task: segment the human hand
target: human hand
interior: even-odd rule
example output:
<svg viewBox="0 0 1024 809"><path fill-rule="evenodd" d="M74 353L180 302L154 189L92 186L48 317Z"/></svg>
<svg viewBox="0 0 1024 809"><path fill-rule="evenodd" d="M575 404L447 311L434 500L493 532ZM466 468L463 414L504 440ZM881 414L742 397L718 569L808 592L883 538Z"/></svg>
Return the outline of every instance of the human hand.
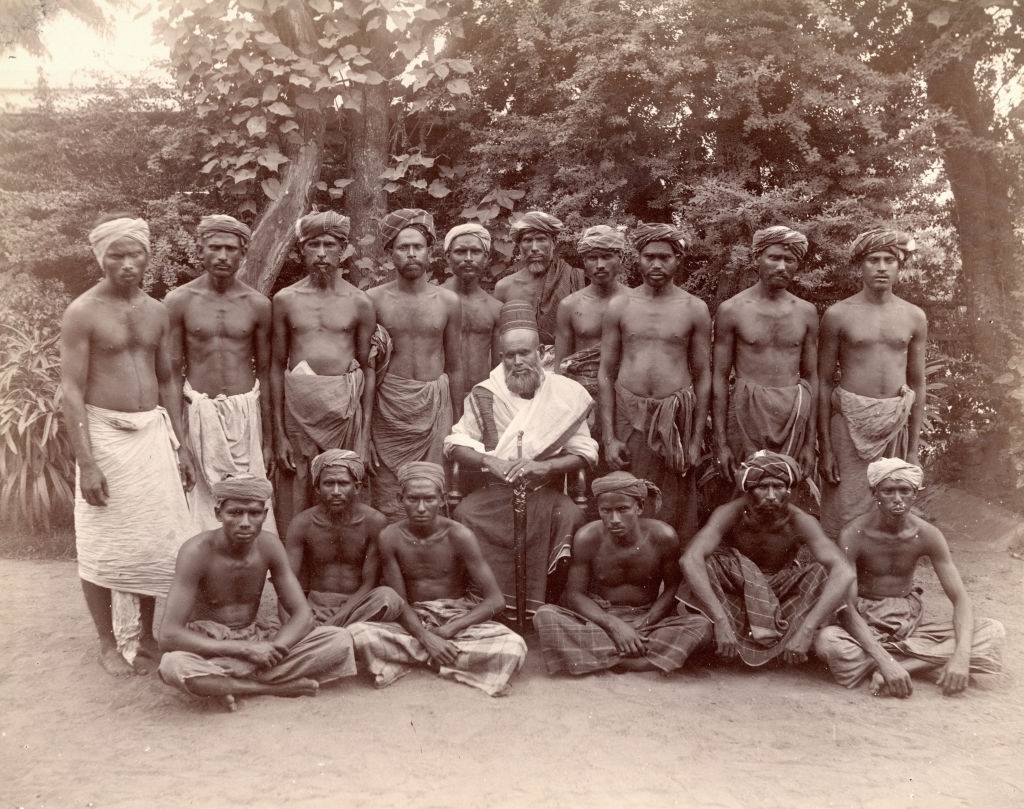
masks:
<svg viewBox="0 0 1024 809"><path fill-rule="evenodd" d="M830 483L834 485L840 483L840 476L837 462L830 447L822 447L819 459L819 469L824 478Z"/></svg>
<svg viewBox="0 0 1024 809"><path fill-rule="evenodd" d="M813 444L804 446L798 454L796 459L800 465L804 477L809 477L813 472L815 460L815 449Z"/></svg>
<svg viewBox="0 0 1024 809"><path fill-rule="evenodd" d="M733 659L739 655L739 646L737 638L732 628L729 624L727 620L715 621L714 627L716 646L716 654L723 659Z"/></svg>
<svg viewBox="0 0 1024 809"><path fill-rule="evenodd" d="M459 649L455 644L431 631L426 631L420 640L432 661L439 665L454 666L459 656Z"/></svg>
<svg viewBox="0 0 1024 809"><path fill-rule="evenodd" d="M910 696L914 688L910 674L898 663L890 658L879 664L879 672L885 681L885 691L888 695L899 698L905 698Z"/></svg>
<svg viewBox="0 0 1024 809"><path fill-rule="evenodd" d="M529 484L535 484L543 481L548 476L550 467L546 462L522 459L512 462L505 472L505 479L507 483L513 484L519 480L523 480Z"/></svg>
<svg viewBox="0 0 1024 809"><path fill-rule="evenodd" d="M813 638L813 632L801 626L789 639L785 644L782 655L783 660L786 664L791 665L800 664L806 662L807 658L807 653L811 645Z"/></svg>
<svg viewBox="0 0 1024 809"><path fill-rule="evenodd" d="M196 482L196 476L194 462L191 452L182 444L178 450L178 463L179 473L183 487L186 492L191 491Z"/></svg>
<svg viewBox="0 0 1024 809"><path fill-rule="evenodd" d="M284 651L281 646L267 641L254 641L245 643L241 650L241 656L256 666L257 669L265 669L276 665L284 656Z"/></svg>
<svg viewBox="0 0 1024 809"><path fill-rule="evenodd" d="M617 620L609 628L609 634L615 645L617 650L621 655L629 657L641 657L645 655L647 642L635 629L624 622Z"/></svg>
<svg viewBox="0 0 1024 809"><path fill-rule="evenodd" d="M273 450L271 446L265 445L262 448L262 455L265 473L269 480L272 476L274 471L275 461Z"/></svg>
<svg viewBox="0 0 1024 809"><path fill-rule="evenodd" d="M955 657L949 660L940 670L937 685L941 688L943 695L947 696L963 692L967 687L969 680L969 662L959 660Z"/></svg>
<svg viewBox="0 0 1024 809"><path fill-rule="evenodd" d="M629 464L630 460L629 452L624 442L620 441L613 436L605 440L605 459L609 467L614 470L618 470L625 467Z"/></svg>
<svg viewBox="0 0 1024 809"><path fill-rule="evenodd" d="M109 487L106 479L95 463L80 464L80 489L87 503L94 506L106 506L109 496Z"/></svg>
<svg viewBox="0 0 1024 809"><path fill-rule="evenodd" d="M284 434L280 434L275 443L275 448L276 460L278 467L293 473L295 472L296 468L293 458L293 451L290 442Z"/></svg>
<svg viewBox="0 0 1024 809"><path fill-rule="evenodd" d="M445 640L451 640L460 631L458 626L450 622L431 630L433 634Z"/></svg>
<svg viewBox="0 0 1024 809"><path fill-rule="evenodd" d="M724 479L730 482L734 481L734 473L735 463L729 446L723 446L716 452L716 461L719 473Z"/></svg>

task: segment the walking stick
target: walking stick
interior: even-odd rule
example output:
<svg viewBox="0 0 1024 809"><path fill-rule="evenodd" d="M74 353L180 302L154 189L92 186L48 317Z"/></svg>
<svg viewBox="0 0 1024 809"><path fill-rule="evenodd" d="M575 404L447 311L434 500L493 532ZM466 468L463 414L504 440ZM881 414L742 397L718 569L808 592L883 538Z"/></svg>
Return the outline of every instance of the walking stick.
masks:
<svg viewBox="0 0 1024 809"><path fill-rule="evenodd" d="M513 513L514 523L513 527L517 630L521 634L525 634L526 616L526 578L525 555L526 527L526 481L524 477L518 476L513 485ZM522 451L523 431L519 431L517 438L517 459L522 460Z"/></svg>

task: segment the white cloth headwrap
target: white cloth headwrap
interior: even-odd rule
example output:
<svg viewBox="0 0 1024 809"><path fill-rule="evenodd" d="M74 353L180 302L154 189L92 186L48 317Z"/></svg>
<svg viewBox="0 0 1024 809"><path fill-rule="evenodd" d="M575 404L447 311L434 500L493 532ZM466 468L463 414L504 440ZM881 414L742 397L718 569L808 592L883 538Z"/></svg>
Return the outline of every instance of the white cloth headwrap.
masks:
<svg viewBox="0 0 1024 809"><path fill-rule="evenodd" d="M112 243L123 237L127 237L139 242L145 249L148 256L150 252L150 234L149 227L146 221L142 219L120 218L103 223L94 228L89 234L88 238L94 254L98 262L102 266L105 255Z"/></svg>
<svg viewBox="0 0 1024 809"><path fill-rule="evenodd" d="M461 235L473 235L480 239L483 245L485 251L489 253L491 248L492 238L488 230L478 223L466 223L454 227L447 232L444 239L444 252L447 253L450 246L454 239Z"/></svg>
<svg viewBox="0 0 1024 809"><path fill-rule="evenodd" d="M879 483L888 478L909 483L916 489L920 489L923 483L923 471L921 467L898 458L882 458L869 464L867 468L867 477L870 488L874 489Z"/></svg>

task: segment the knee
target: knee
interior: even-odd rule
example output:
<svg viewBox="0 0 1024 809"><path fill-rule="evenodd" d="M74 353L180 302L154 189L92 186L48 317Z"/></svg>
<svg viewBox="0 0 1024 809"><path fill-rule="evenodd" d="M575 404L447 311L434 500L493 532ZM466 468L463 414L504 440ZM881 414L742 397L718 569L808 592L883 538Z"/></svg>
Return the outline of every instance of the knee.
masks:
<svg viewBox="0 0 1024 809"><path fill-rule="evenodd" d="M558 616L557 610L551 604L543 604L536 611L533 618L533 623L536 630L540 632L550 629L557 622Z"/></svg>
<svg viewBox="0 0 1024 809"><path fill-rule="evenodd" d="M846 631L839 626L831 625L822 628L816 633L813 643L815 654L820 658L826 661L842 656L842 648L856 644Z"/></svg>

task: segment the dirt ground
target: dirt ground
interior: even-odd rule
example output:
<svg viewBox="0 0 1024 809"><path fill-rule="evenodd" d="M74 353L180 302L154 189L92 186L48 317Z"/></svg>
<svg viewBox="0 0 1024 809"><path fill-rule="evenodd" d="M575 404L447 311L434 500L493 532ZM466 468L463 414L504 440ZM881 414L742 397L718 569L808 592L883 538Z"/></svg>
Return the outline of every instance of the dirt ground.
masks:
<svg viewBox="0 0 1024 809"><path fill-rule="evenodd" d="M555 807L854 808L997 809L1024 806L1024 656L1016 629L1024 624L1020 520L964 493L938 491L924 506L947 533L978 613L1003 620L1009 631L1004 674L975 680L966 695L947 699L922 680L909 701L870 697L866 688L848 691L835 684L818 662L793 670L750 671L700 662L681 675L607 674L576 679L547 677L533 636L526 668L513 680L513 695L500 700L420 670L380 692L361 676L325 689L314 699L246 699L236 714L171 690L154 677L114 681L96 663L96 644L72 562L0 561L0 618L6 636L0 666L0 733L0 807L325 807L408 807L412 809ZM917 577L931 591L927 609L949 612L930 568Z"/></svg>

